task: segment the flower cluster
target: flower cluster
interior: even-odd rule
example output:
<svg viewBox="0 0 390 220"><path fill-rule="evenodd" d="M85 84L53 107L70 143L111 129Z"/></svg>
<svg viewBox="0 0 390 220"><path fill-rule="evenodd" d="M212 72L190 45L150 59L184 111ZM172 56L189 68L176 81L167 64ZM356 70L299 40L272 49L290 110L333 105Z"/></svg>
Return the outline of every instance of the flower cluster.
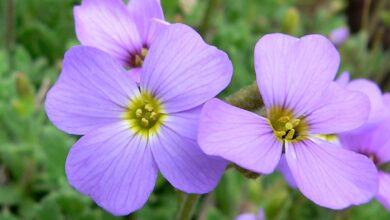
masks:
<svg viewBox="0 0 390 220"><path fill-rule="evenodd" d="M66 172L69 183L80 192L89 196L99 205L115 215L126 215L140 208L145 204L155 185L158 171L176 188L187 193L207 193L215 188L228 163L233 163L243 169L260 174L269 174L279 169L291 185L296 187L308 198L320 206L337 209L365 203L375 197L390 209L390 175L380 170L382 165L390 160L390 140L386 134L390 121L390 95L383 96L374 83L364 80L349 81L349 74L344 74L334 81L340 62L339 54L332 42L320 35L310 35L298 38L282 34L271 34L263 36L255 46L255 65L257 84L265 107L260 111L252 112L235 107L215 97L230 83L233 67L226 53L205 43L193 29L183 24L170 24L165 21L159 0L131 0L127 6L120 0L83 0L82 4L74 9L77 36L82 45L71 48L65 55L62 72L58 80L48 93L45 105L47 114L54 125L65 132L82 136L71 148L66 163ZM339 142L333 142L331 138L338 138Z"/></svg>

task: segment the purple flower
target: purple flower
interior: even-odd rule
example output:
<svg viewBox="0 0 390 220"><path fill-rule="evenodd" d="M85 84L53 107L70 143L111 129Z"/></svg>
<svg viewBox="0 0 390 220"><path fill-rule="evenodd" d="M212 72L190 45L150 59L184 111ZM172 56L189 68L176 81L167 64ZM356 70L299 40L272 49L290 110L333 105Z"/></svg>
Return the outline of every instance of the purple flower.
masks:
<svg viewBox="0 0 390 220"><path fill-rule="evenodd" d="M360 132L346 132L338 135L342 146L348 149L362 154L366 156L374 162L377 167L378 171L379 185L379 189L376 195L376 199L386 208L390 211L390 174L385 172L380 169L383 164L390 162L390 139L389 135L390 125L390 118L388 117L387 119L382 121L378 126L372 128L372 125L368 125L369 127L365 129Z"/></svg>
<svg viewBox="0 0 390 220"><path fill-rule="evenodd" d="M368 101L366 96L360 92L350 91L333 82L340 60L337 50L326 38L319 35L310 35L299 39L281 34L271 34L263 37L257 44L255 50L255 64L257 81L267 112L265 117L231 106L217 99L210 100L203 108L199 125L198 142L205 153L223 157L250 171L267 174L273 172L283 155L299 190L309 199L322 206L334 209L341 209L351 205L361 204L369 201L377 191L378 187L377 171L373 163L365 156L342 148L332 143L316 137L315 135L332 134L357 128L364 123L367 118L369 111Z"/></svg>
<svg viewBox="0 0 390 220"><path fill-rule="evenodd" d="M265 220L265 215L264 210L260 208L257 214L247 213L239 214L241 215L237 216L236 220Z"/></svg>
<svg viewBox="0 0 390 220"><path fill-rule="evenodd" d="M130 0L127 8L122 0L83 0L81 6L76 6L74 9L76 32L78 38L83 45L95 47L100 49L108 53L119 60L125 66L131 68L131 74L137 82L139 80L140 69L147 53L154 41L156 35L167 23L163 21L164 17L162 9L159 0Z"/></svg>
<svg viewBox="0 0 390 220"><path fill-rule="evenodd" d="M329 35L329 39L335 44L333 45L339 46L347 40L349 36L349 29L346 27L339 27L341 28L337 28L331 31Z"/></svg>
<svg viewBox="0 0 390 220"><path fill-rule="evenodd" d="M196 143L198 120L203 103L215 96L229 84L232 74L232 65L227 55L214 47L207 45L197 33L187 26L180 24L173 24L166 28L156 39L145 60L139 85L135 83L118 61L114 59L108 54L96 48L84 46L75 47L66 53L62 72L57 82L48 94L45 105L48 116L57 127L70 134L83 135L71 149L66 162L66 172L69 183L78 190L94 199L97 204L116 215L124 215L143 207L154 187L158 171L175 187L188 193L207 193L215 187L224 171L227 162L222 159L205 155Z"/></svg>
<svg viewBox="0 0 390 220"><path fill-rule="evenodd" d="M349 72L345 72L340 75L336 81L338 84L348 89L348 90L357 91L364 93L369 99L369 102L365 105L370 106L370 111L369 116L367 120L364 125L356 129L352 132L358 132L363 129L363 130L370 129L371 126L375 126L377 123L382 121L390 116L390 109L386 105L383 99L381 90L375 82L366 79L360 78L362 79L355 79L350 81Z"/></svg>

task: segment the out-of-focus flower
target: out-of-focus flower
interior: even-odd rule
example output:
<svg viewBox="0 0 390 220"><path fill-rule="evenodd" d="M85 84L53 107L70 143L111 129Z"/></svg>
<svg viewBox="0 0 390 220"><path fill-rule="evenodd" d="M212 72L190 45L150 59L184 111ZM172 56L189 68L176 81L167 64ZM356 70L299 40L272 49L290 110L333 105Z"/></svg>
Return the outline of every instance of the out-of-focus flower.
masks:
<svg viewBox="0 0 390 220"><path fill-rule="evenodd" d="M331 40L334 45L339 46L345 42L348 38L349 36L349 29L346 27L341 27L336 29L335 29L331 31L329 35L329 39Z"/></svg>
<svg viewBox="0 0 390 220"><path fill-rule="evenodd" d="M137 82L139 80L140 69L148 52L154 41L155 37L167 24L164 20L163 12L159 0L130 0L127 7L122 0L83 0L81 5L74 8L75 23L77 36L82 45L91 46L95 47L104 51L116 58L126 67L131 68L130 74Z"/></svg>
<svg viewBox="0 0 390 220"><path fill-rule="evenodd" d="M338 135L343 147L348 149L362 154L366 156L374 162L377 167L378 171L379 185L379 189L376 195L376 199L386 208L390 211L390 174L385 172L381 170L381 166L386 163L390 162L390 138L389 134L390 126L390 116L386 120L382 120L375 128L370 124L366 125L369 127L360 130L360 132L346 132ZM389 96L387 94L385 97L386 100Z"/></svg>
<svg viewBox="0 0 390 220"><path fill-rule="evenodd" d="M217 99L212 100L206 103L202 111L200 120L198 141L201 147L207 154L220 156L235 163L241 167L254 172L267 174L273 172L282 157L285 157L287 165L299 190L309 199L322 206L335 209L341 209L351 205L361 204L369 201L376 194L378 187L377 171L374 164L365 156L342 148L332 143L316 137L315 135L322 135L333 134L357 128L365 122L369 113L368 98L360 92L350 91L333 82L340 60L337 50L325 37L318 35L309 35L300 39L281 34L269 34L260 39L255 48L255 62L257 83L267 111L267 118L255 114L229 105Z"/></svg>
<svg viewBox="0 0 390 220"><path fill-rule="evenodd" d="M365 104L370 107L370 111L369 116L366 123L353 131L347 131L350 132L358 132L363 129L363 130L370 129L371 126L376 126L377 123L382 121L390 116L390 109L386 105L383 98L381 90L375 82L363 78L351 80L348 72L343 72L336 81L339 84L343 86L347 89L353 91L358 91L363 93L369 98L369 102Z"/></svg>
<svg viewBox="0 0 390 220"><path fill-rule="evenodd" d="M241 214L238 216L237 216L236 220L265 220L265 214L263 209L259 209L258 213L257 214L249 213L245 213Z"/></svg>
<svg viewBox="0 0 390 220"><path fill-rule="evenodd" d="M66 162L66 172L68 180L76 189L94 199L99 205L115 215L124 215L143 207L154 187L158 171L175 187L188 193L205 193L211 191L217 184L226 167L226 161L219 158L208 156L202 152L196 141L198 120L203 103L215 96L229 84L232 74L232 65L227 55L216 48L206 44L196 32L187 26L180 24L174 24L167 27L156 39L145 60L139 84L135 83L118 61L99 49L86 46L75 47L66 53L60 78L47 95L46 110L50 119L57 127L70 134L83 135L71 149Z"/></svg>

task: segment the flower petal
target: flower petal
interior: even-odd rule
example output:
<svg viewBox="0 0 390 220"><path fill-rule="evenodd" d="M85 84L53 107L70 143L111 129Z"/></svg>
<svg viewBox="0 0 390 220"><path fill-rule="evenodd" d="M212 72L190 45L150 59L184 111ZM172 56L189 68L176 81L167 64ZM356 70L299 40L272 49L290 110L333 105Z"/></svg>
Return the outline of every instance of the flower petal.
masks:
<svg viewBox="0 0 390 220"><path fill-rule="evenodd" d="M367 129L368 127L373 126L379 122L389 117L390 113L390 109L386 107L381 91L377 84L372 81L364 79L355 79L357 80L353 80L348 84L347 89L364 93L369 99L370 109L370 113L366 123L365 123L363 128Z"/></svg>
<svg viewBox="0 0 390 220"><path fill-rule="evenodd" d="M128 74L130 75L134 82L138 83L140 82L140 78L141 68L130 68L132 69L128 70Z"/></svg>
<svg viewBox="0 0 390 220"><path fill-rule="evenodd" d="M89 196L100 206L115 215L126 215L143 207L152 191L156 181L158 170L153 158L150 148L147 145L147 141L143 140L138 136L132 136L126 122L106 126L89 133L81 138L71 149L66 162L66 173L70 184L82 193Z"/></svg>
<svg viewBox="0 0 390 220"><path fill-rule="evenodd" d="M92 46L103 50L121 61L123 65L129 65L131 54L140 52L143 45L138 29L134 21L122 0L83 0L81 6L74 7L75 24L77 37L83 45Z"/></svg>
<svg viewBox="0 0 390 220"><path fill-rule="evenodd" d="M286 159L285 155L283 154L277 167L277 168L283 176L287 183L293 188L297 188L297 185L292 174L288 165Z"/></svg>
<svg viewBox="0 0 390 220"><path fill-rule="evenodd" d="M215 96L225 88L231 80L232 74L232 65L226 53L216 48L205 43L200 36L194 30L187 26L182 24L171 24L159 36L153 44L146 56L141 75L141 89L145 89L151 92L163 103L164 107L167 112L178 112L196 107Z"/></svg>
<svg viewBox="0 0 390 220"><path fill-rule="evenodd" d="M187 193L205 193L209 192L215 188L224 172L227 162L218 157L211 157L203 153L196 142L197 141L182 136L175 132L175 127L162 127L157 136L155 136L149 140L155 160L163 176L176 188Z"/></svg>
<svg viewBox="0 0 390 220"><path fill-rule="evenodd" d="M354 129L365 123L369 114L370 110L369 100L368 100L367 96L360 92L351 91L343 88L336 83L331 83L322 99L322 102L310 113L305 118L309 126L310 132L313 134L333 134Z"/></svg>
<svg viewBox="0 0 390 220"><path fill-rule="evenodd" d="M190 139L197 140L198 130L199 121L200 115L203 105L181 112L170 114L164 122L165 125L173 130L181 136L185 137Z"/></svg>
<svg viewBox="0 0 390 220"><path fill-rule="evenodd" d="M369 129L365 130L360 129L355 132L345 132L338 135L339 138L343 146L344 147L353 151L367 155L369 157L374 155L377 164L382 164L390 162L390 140L388 135L390 128L390 118L389 118L378 125Z"/></svg>
<svg viewBox="0 0 390 220"><path fill-rule="evenodd" d="M379 189L378 193L376 197L379 202L387 209L390 211L390 176L388 173L380 172L379 173Z"/></svg>
<svg viewBox="0 0 390 220"><path fill-rule="evenodd" d="M269 34L261 38L258 42L255 48L255 64L257 83L259 87L262 97L267 108L275 106L282 107L292 110L298 115L304 115L321 101L323 94L333 79L337 71L339 65L340 59L338 52L331 42L324 37L319 35L308 35L300 39L295 38L284 34Z"/></svg>
<svg viewBox="0 0 390 220"><path fill-rule="evenodd" d="M255 214L247 213L243 213L245 214L241 214L238 216L237 217L235 220L258 220L257 216Z"/></svg>
<svg viewBox="0 0 390 220"><path fill-rule="evenodd" d="M388 93L384 93L383 96L383 100L385 104L389 109L390 107L390 93L386 92Z"/></svg>
<svg viewBox="0 0 390 220"><path fill-rule="evenodd" d="M342 147L353 151L359 153L367 153L371 147L370 148L371 140L370 136L371 132L369 135L360 132L356 133L345 132L343 133L338 134L338 139L340 140L341 144Z"/></svg>
<svg viewBox="0 0 390 220"><path fill-rule="evenodd" d="M267 174L273 172L280 159L282 151L282 143L277 141L267 120L255 114L229 105L217 99L213 99L206 103L202 111L199 126L198 142L205 153L211 155L220 156L244 168L255 172Z"/></svg>
<svg viewBox="0 0 390 220"><path fill-rule="evenodd" d="M390 124L390 119L388 119L384 121L372 131L371 132L366 134L366 138L370 140L370 141L367 147L365 148L369 156L370 153L371 154L375 156L379 164L383 164L389 162L390 162L390 140L389 136Z"/></svg>
<svg viewBox="0 0 390 220"><path fill-rule="evenodd" d="M347 40L349 36L349 29L346 27L339 27L341 28L337 28L331 31L329 35L329 39L337 46L339 46Z"/></svg>
<svg viewBox="0 0 390 220"><path fill-rule="evenodd" d="M162 8L159 0L131 0L128 4L128 9L134 20L136 24L140 34L141 38L144 42L143 43L149 46L151 45L152 41L157 33L153 31L150 31L151 23L151 19L155 18L159 19L164 20L164 16Z"/></svg>
<svg viewBox="0 0 390 220"><path fill-rule="evenodd" d="M368 202L376 193L378 188L378 183L377 170L374 164L366 156L350 151L344 149L325 141L318 139L313 140L307 140L286 146L286 159L292 173L299 189L309 199L321 206L334 209L342 209L352 205L356 205Z"/></svg>
<svg viewBox="0 0 390 220"><path fill-rule="evenodd" d="M131 98L139 94L139 92L136 84L117 61L104 52L94 48L83 46L77 46L69 50L65 55L62 72L57 82L49 92L46 98L45 106L48 117L57 127L68 133L82 135L103 125L118 121Z"/></svg>
<svg viewBox="0 0 390 220"><path fill-rule="evenodd" d="M336 82L343 87L346 87L350 81L350 75L348 71L345 71L341 73L340 76L334 81Z"/></svg>

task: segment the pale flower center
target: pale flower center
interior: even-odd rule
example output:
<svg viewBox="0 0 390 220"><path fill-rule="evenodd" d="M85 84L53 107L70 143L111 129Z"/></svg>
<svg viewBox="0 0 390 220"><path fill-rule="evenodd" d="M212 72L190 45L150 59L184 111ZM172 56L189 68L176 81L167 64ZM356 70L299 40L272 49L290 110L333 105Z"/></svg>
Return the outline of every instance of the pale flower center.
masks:
<svg viewBox="0 0 390 220"><path fill-rule="evenodd" d="M125 120L129 122L131 130L135 133L140 134L146 137L156 134L159 130L163 122L166 115L165 115L162 104L154 97L150 93L142 92L140 96L133 99L129 104L123 117Z"/></svg>

